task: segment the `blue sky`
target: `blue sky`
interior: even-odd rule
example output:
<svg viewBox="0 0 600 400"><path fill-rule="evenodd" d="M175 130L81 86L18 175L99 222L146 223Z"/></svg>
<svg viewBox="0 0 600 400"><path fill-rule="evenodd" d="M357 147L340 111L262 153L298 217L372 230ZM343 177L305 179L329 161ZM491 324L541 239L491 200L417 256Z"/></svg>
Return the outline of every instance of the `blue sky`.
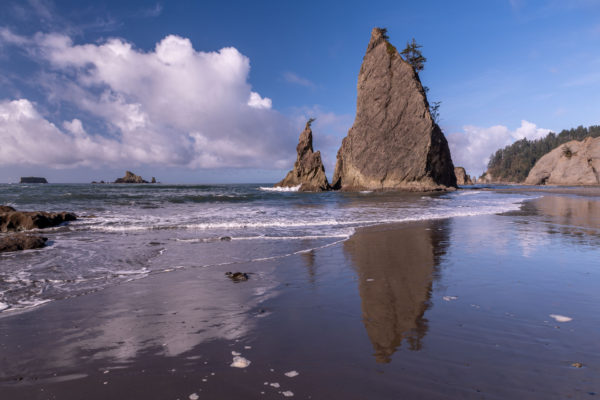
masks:
<svg viewBox="0 0 600 400"><path fill-rule="evenodd" d="M318 118L313 127L316 148L322 151L329 177L333 170L336 151L353 121L356 103L356 79L372 27L387 27L391 42L401 49L413 36L422 46L427 62L420 79L430 88L429 101L441 101L441 126L450 142L454 164L466 166L468 173L480 175L491 152L522 137L536 138L561 129L599 124L600 71L600 1L487 1L359 2L265 1L259 2L179 1L175 2L137 1L102 2L33 0L12 2L4 0L0 14L0 182L11 182L23 175L43 175L55 182L84 182L116 179L126 169L167 182L273 182L282 178L293 164L296 140L307 117Z"/></svg>

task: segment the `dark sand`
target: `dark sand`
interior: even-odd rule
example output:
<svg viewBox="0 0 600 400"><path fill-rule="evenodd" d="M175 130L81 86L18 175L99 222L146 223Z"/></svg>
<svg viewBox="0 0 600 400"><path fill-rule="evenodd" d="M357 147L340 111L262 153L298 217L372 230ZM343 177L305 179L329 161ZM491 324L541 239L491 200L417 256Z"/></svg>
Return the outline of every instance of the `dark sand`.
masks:
<svg viewBox="0 0 600 400"><path fill-rule="evenodd" d="M227 279L223 268L192 268L156 275L79 297L54 302L22 314L0 318L0 399L187 399L194 393L201 399L272 399L293 393L294 398L331 399L538 399L593 398L600 395L600 208L599 198L552 195L528 202L522 211L506 215L459 218L363 229L346 242L307 253L274 260L237 265L237 270L250 273L250 281L235 284ZM233 350L252 362L244 369L232 368ZM556 322L550 314L570 317L570 322ZM288 378L283 373L296 370L300 375Z"/></svg>

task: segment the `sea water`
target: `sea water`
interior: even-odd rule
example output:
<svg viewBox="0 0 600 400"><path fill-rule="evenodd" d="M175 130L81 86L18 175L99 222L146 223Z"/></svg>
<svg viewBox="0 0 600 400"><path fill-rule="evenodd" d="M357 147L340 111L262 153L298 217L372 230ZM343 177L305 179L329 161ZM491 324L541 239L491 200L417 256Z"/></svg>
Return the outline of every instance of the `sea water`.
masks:
<svg viewBox="0 0 600 400"><path fill-rule="evenodd" d="M38 232L48 237L47 248L0 254L0 316L32 308L50 301L81 295L134 279L142 279L152 274L168 273L185 268L219 268L225 271L235 271L237 264L255 260L279 258L336 244L349 238L358 227L380 224L501 213L518 209L528 195L523 193L513 194L479 190L426 194L383 192L346 193L342 192L304 193L293 190L274 190L268 185L249 184L231 185L169 185L57 184L41 185L1 184L0 189L0 204L12 206L19 210L62 211L75 212L79 217L77 221Z"/></svg>

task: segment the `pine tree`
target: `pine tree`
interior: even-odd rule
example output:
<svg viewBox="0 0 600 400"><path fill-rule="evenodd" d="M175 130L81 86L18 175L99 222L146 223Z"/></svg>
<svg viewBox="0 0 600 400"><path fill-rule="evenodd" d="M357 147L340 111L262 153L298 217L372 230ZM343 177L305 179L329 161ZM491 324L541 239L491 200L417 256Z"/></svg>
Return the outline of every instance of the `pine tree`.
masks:
<svg viewBox="0 0 600 400"><path fill-rule="evenodd" d="M426 58L424 57L419 49L423 47L415 42L414 37L410 43L407 42L406 48L401 52L407 62L412 65L416 72L422 71L424 68L424 63L426 62Z"/></svg>

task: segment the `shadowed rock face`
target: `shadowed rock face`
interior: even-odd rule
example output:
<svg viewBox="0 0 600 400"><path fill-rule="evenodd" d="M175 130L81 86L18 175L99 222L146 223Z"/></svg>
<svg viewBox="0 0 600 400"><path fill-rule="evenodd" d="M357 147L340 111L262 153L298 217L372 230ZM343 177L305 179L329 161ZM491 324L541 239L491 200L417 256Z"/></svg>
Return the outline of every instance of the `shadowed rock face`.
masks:
<svg viewBox="0 0 600 400"><path fill-rule="evenodd" d="M147 181L143 180L141 176L136 175L130 171L126 171L125 176L121 178L116 179L114 183L148 183Z"/></svg>
<svg viewBox="0 0 600 400"><path fill-rule="evenodd" d="M40 248L44 247L47 240L45 237L21 234L13 234L6 237L0 237L0 252L6 252L24 250Z"/></svg>
<svg viewBox="0 0 600 400"><path fill-rule="evenodd" d="M472 181L470 176L466 173L466 170L462 167L455 167L454 170L456 177L458 186L459 185L473 185L473 181Z"/></svg>
<svg viewBox="0 0 600 400"><path fill-rule="evenodd" d="M399 53L386 39L382 30L376 27L372 32L359 74L357 90L357 111L354 123L337 154L337 161L332 184L334 188L347 190L378 189L393 189L423 191L445 189L456 186L456 179L447 141L439 127L432 119L425 93L418 76L411 65L402 59Z"/></svg>
<svg viewBox="0 0 600 400"><path fill-rule="evenodd" d="M301 185L299 191L325 191L331 189L329 185L319 151L313 153L312 136L312 131L310 125L311 121L309 121L300 136L297 148L297 159L292 170L286 176L283 180L274 185L277 187L293 187Z"/></svg>
<svg viewBox="0 0 600 400"><path fill-rule="evenodd" d="M600 184L600 138L593 138L589 137L582 141L571 141L559 146L538 160L530 172L524 183L534 185L552 184L559 185L596 185Z"/></svg>

